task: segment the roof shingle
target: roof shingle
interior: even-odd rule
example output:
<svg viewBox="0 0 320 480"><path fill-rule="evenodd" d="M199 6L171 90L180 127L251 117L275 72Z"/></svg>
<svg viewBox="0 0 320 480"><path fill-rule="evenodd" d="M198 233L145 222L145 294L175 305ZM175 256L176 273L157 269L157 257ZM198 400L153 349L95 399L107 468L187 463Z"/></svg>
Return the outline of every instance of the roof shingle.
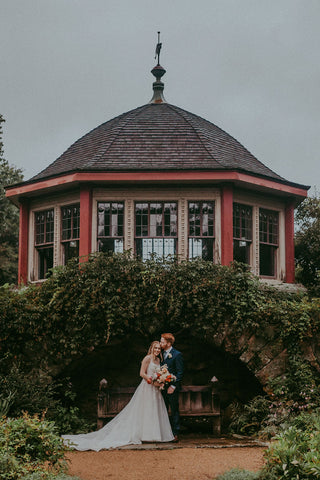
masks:
<svg viewBox="0 0 320 480"><path fill-rule="evenodd" d="M35 181L73 171L91 171L184 170L239 170L281 181L286 181L259 161L244 147L230 135L215 125L204 119L171 104L164 103L160 104L148 104L132 110L102 124L75 142L54 162L41 172L33 177L30 181Z"/></svg>

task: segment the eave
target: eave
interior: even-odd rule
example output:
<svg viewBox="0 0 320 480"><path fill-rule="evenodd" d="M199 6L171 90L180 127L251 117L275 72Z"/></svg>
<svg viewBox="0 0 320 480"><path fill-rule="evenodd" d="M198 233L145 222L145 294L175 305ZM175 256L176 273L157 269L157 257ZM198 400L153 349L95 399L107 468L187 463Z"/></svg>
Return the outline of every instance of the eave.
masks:
<svg viewBox="0 0 320 480"><path fill-rule="evenodd" d="M88 183L95 185L108 184L106 185L123 184L140 184L144 185L151 184L212 184L231 183L238 187L262 192L266 194L289 197L298 205L307 196L308 186L293 183L285 180L281 181L233 170L213 171L186 170L172 171L165 171L129 171L125 172L121 171L93 171L87 172L81 171L77 171L35 181L32 180L6 187L6 196L14 203L18 205L22 199L64 191Z"/></svg>

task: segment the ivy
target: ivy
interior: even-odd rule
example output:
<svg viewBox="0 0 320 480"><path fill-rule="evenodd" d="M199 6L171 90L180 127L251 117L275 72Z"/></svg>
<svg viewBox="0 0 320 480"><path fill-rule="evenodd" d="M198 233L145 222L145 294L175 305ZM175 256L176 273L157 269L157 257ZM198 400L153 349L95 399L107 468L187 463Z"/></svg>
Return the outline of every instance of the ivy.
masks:
<svg viewBox="0 0 320 480"><path fill-rule="evenodd" d="M296 345L319 332L320 316L320 299L311 299L301 294L286 293L264 286L248 271L247 266L235 263L230 266L222 266L199 260L178 262L171 260L160 262L155 259L143 262L126 253L109 256L102 254L92 255L87 263L79 264L73 260L65 267L56 268L45 282L37 286L31 285L19 290L6 286L0 288L0 353L4 360L0 366L21 360L26 367L45 364L54 368L107 343L110 338L116 337L120 338L140 334L149 340L164 330L179 332L186 331L193 337L211 341L219 329L227 329L236 340L243 332L268 337L271 326L275 337L280 337L286 346Z"/></svg>

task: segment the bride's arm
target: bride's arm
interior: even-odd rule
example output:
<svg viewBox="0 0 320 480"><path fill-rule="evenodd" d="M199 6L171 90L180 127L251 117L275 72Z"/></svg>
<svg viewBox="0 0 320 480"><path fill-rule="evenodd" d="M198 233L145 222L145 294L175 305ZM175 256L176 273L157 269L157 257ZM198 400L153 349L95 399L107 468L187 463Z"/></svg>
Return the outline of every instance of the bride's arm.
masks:
<svg viewBox="0 0 320 480"><path fill-rule="evenodd" d="M151 357L147 356L142 360L140 372L140 376L147 381L148 381L150 377L147 374L148 367L150 362L150 358Z"/></svg>

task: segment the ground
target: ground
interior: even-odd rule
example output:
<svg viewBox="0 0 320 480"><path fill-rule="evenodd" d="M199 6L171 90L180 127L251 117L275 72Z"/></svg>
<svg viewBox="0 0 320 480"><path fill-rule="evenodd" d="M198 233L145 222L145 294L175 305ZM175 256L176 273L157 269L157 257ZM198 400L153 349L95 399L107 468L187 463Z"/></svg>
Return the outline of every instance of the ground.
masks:
<svg viewBox="0 0 320 480"><path fill-rule="evenodd" d="M223 439L217 440L203 438L194 440L186 439L179 444L153 445L148 444L140 446L122 447L121 449L96 452L71 452L66 456L70 461L69 474L78 476L85 480L154 480L163 477L167 480L209 480L226 471L236 467L257 471L263 466L263 453L267 447L251 441Z"/></svg>

